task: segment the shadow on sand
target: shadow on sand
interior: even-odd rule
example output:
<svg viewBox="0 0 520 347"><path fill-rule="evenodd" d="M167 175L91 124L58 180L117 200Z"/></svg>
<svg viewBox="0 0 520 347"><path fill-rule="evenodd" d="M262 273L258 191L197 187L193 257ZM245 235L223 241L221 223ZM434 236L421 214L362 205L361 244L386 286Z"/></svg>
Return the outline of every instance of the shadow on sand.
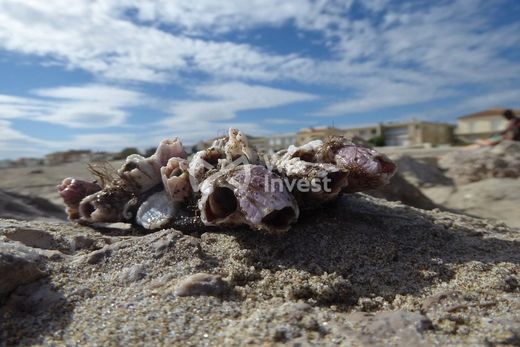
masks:
<svg viewBox="0 0 520 347"><path fill-rule="evenodd" d="M353 305L361 297L371 297L380 296L391 302L399 294L420 294L423 289L442 282L450 281L454 276L453 265L476 261L486 264L496 264L500 262L520 263L520 242L496 238L499 234L490 235L492 227L487 222L460 216L423 211L400 205L378 204L374 199L360 195L349 195L336 204L327 207L315 214L304 213L299 223L288 233L279 237L241 231L227 232L236 237L242 247L249 250L248 264L260 269L276 270L291 268L305 271L313 275L337 273L350 283L348 298L338 293L336 304ZM461 223L462 218L469 223Z"/></svg>

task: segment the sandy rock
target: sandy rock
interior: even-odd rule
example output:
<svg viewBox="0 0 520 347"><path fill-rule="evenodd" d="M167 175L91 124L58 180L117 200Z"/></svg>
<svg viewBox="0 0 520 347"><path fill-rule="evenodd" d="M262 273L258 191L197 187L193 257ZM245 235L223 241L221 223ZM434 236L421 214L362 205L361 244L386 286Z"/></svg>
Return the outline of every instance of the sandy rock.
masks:
<svg viewBox="0 0 520 347"><path fill-rule="evenodd" d="M267 307L263 307L255 311L250 315L242 318L226 331L225 344L231 346L235 346L240 345L235 336L241 336L245 337L245 343L252 345L283 343L291 343L295 345L310 340L313 335L324 337L327 334L326 321L331 318L326 317L310 305L300 302L295 303L291 302L286 303L275 301L270 303Z"/></svg>
<svg viewBox="0 0 520 347"><path fill-rule="evenodd" d="M52 235L46 231L37 229L21 228L16 228L3 233L7 238L11 240L20 242L27 246L36 248L47 249L52 249L55 247L55 243L54 239Z"/></svg>
<svg viewBox="0 0 520 347"><path fill-rule="evenodd" d="M175 295L180 296L188 296L211 295L217 296L223 294L230 289L220 276L203 273L197 273L186 278L180 282L175 291Z"/></svg>
<svg viewBox="0 0 520 347"><path fill-rule="evenodd" d="M63 295L50 285L47 283L42 284L38 283L35 283L24 286L22 286L12 293L5 305L6 310L13 312L24 313L34 313L38 311L44 311L55 305L58 305L64 301Z"/></svg>
<svg viewBox="0 0 520 347"><path fill-rule="evenodd" d="M419 210L402 204L355 194L343 197L338 204L316 212L305 214L289 233L279 236L271 236L245 229L204 229L204 233L184 234L172 229L143 234L136 230L93 230L79 225L36 221L0 220L0 244L3 248L16 246L36 254L35 266L45 265L46 277L14 288L4 304L0 304L0 341L5 344L46 345L247 345L362 345L371 336L373 343L403 346L405 341L442 346L513 344L518 340L519 313L520 234L507 226L481 219L434 210ZM4 236L16 227L49 232L54 241L49 250L25 246ZM202 281L189 279L188 292L200 283L219 295L178 296L174 293L182 281L202 272ZM80 235L86 240L84 248L71 249L71 241ZM57 260L50 259L44 254L61 250L70 252ZM85 260L98 250L99 261L91 264ZM461 293L443 297L446 292ZM428 319L433 328L426 328Z"/></svg>
<svg viewBox="0 0 520 347"><path fill-rule="evenodd" d="M415 159L408 155L391 156L391 159L397 164L399 173L411 184L417 187L446 186L453 185L453 180L447 177L441 169L437 165L435 161L422 159Z"/></svg>
<svg viewBox="0 0 520 347"><path fill-rule="evenodd" d="M496 177L504 177L515 178L520 177L520 142L508 141L504 141L493 147L484 147L472 150L465 150L455 151L447 154L439 160L439 166L446 170L446 175L452 178L458 184L465 184L482 180L482 179Z"/></svg>
<svg viewBox="0 0 520 347"><path fill-rule="evenodd" d="M430 210L438 206L425 195L421 191L421 190L409 182L402 175L399 170L390 180L389 184L377 190L368 191L365 193L378 198L383 198L389 201L399 201L407 205L422 209Z"/></svg>
<svg viewBox="0 0 520 347"><path fill-rule="evenodd" d="M146 266L142 264L137 264L126 268L122 270L119 276L121 282L125 284L136 282L146 277Z"/></svg>
<svg viewBox="0 0 520 347"><path fill-rule="evenodd" d="M389 312L367 313L358 312L348 315L347 320L357 328L361 330L357 335L357 338L362 344L372 346L387 346L389 341L397 343L401 346L428 346L430 345L426 340L422 333L431 328L432 324L429 318L419 313L403 311Z"/></svg>
<svg viewBox="0 0 520 347"><path fill-rule="evenodd" d="M24 195L18 193L10 192L0 189L0 218L9 218L26 220L39 219L57 219L64 220L67 218L63 208L41 197Z"/></svg>
<svg viewBox="0 0 520 347"><path fill-rule="evenodd" d="M520 227L520 219L518 211L518 207L520 204L520 178L489 178L466 184L452 188L449 192L436 188L425 189L424 192L438 203L442 203L445 207L460 211L475 216L498 220L507 224L512 227Z"/></svg>
<svg viewBox="0 0 520 347"><path fill-rule="evenodd" d="M0 302L4 301L8 295L20 285L27 284L44 277L46 274L40 267L38 263L41 260L38 254L31 252L30 248L24 247L20 245L5 243L0 243Z"/></svg>

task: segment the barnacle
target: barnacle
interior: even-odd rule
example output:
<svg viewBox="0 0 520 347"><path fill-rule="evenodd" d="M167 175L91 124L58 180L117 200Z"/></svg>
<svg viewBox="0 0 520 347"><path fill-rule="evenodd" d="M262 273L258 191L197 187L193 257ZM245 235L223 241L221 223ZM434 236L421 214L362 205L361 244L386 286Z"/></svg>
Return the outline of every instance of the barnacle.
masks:
<svg viewBox="0 0 520 347"><path fill-rule="evenodd" d="M173 157L168 160L167 164L160 169L161 176L163 185L170 199L175 202L183 202L187 200L192 193L192 188L191 188L188 170L188 160L177 157Z"/></svg>
<svg viewBox="0 0 520 347"><path fill-rule="evenodd" d="M94 193L102 189L97 183L91 182L86 181L69 177L64 179L61 184L57 187L60 195L62 198L66 206L66 212L70 220L78 219L80 217L79 212L79 207L80 203L85 197Z"/></svg>
<svg viewBox="0 0 520 347"><path fill-rule="evenodd" d="M324 141L318 140L299 146L292 146L275 154L264 162L242 132L232 127L227 135L214 141L211 146L196 153L189 161L179 139L161 141L153 155L147 158L136 154L128 156L120 169L115 173L105 168L90 167L100 183L98 184L67 177L58 188L67 208L70 219L86 223L109 222L128 222L150 230L174 226L183 220L201 221L205 226L236 226L243 225L270 233L278 233L286 231L298 220L301 208L313 208L334 200L341 194L377 188L387 183L396 170L396 165L386 156L374 150L352 142L343 137L332 137Z"/></svg>
<svg viewBox="0 0 520 347"><path fill-rule="evenodd" d="M202 197L199 201L198 206L201 212L201 220L207 225L248 225L254 229L260 229L270 232L286 231L299 217L299 208L294 198L283 185L277 187L273 182L279 178L263 166L246 164L227 171L221 171L214 174L202 183L201 188Z"/></svg>
<svg viewBox="0 0 520 347"><path fill-rule="evenodd" d="M316 140L299 147L294 146L290 146L288 150L284 150L279 152L274 155L271 161L275 171L288 179L293 193L302 207L316 207L322 204L336 199L342 189L348 185L348 173L342 170L332 163L324 162L320 154L324 143L320 140ZM304 182L308 189L299 189Z"/></svg>
<svg viewBox="0 0 520 347"><path fill-rule="evenodd" d="M350 193L378 188L389 183L390 178L394 175L397 169L396 164L385 155L373 149L355 144L342 137L332 137L323 144L323 148L320 155L323 159L334 163L340 170L348 172L348 180L349 184L344 189L345 192Z"/></svg>

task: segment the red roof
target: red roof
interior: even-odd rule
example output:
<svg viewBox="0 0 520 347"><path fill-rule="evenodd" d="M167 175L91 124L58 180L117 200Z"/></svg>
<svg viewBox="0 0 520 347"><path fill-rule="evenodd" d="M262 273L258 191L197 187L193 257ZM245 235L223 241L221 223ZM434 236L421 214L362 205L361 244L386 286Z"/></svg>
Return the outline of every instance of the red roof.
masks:
<svg viewBox="0 0 520 347"><path fill-rule="evenodd" d="M493 109L490 109L471 114L459 117L458 118L458 119L462 119L479 118L490 117L500 115L507 109L505 108L497 108ZM520 115L520 110L517 109L512 111L517 115Z"/></svg>

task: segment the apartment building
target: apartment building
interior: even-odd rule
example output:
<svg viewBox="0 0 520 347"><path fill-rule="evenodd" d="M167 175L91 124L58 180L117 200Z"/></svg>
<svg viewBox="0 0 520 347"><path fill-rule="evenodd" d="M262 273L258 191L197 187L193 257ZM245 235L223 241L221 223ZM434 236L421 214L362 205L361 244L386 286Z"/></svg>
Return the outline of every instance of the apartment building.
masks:
<svg viewBox="0 0 520 347"><path fill-rule="evenodd" d="M459 139L468 142L472 142L478 139L487 138L502 131L507 126L507 121L501 114L506 110L501 108L497 108L495 109L490 109L483 111L462 116L458 118L456 134ZM515 114L520 115L520 110L514 110Z"/></svg>

